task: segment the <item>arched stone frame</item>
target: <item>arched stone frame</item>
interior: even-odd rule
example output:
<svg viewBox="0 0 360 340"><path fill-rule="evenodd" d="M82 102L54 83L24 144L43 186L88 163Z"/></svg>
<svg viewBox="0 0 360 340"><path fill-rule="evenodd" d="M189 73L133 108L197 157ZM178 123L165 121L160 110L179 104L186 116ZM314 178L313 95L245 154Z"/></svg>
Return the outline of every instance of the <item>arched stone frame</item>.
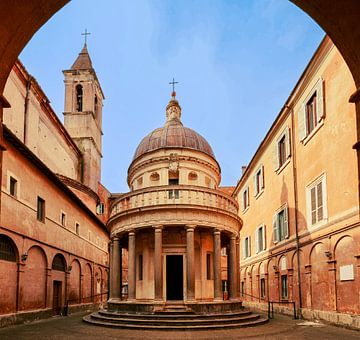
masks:
<svg viewBox="0 0 360 340"><path fill-rule="evenodd" d="M17 283L18 279L17 275L18 267L20 266L19 259L19 253L18 248L14 240L9 236L5 234L0 234L0 238L3 238L11 246L15 256L10 260L0 260L0 314L7 314L15 312L18 308L17 303L17 297L19 294L17 287Z"/></svg>
<svg viewBox="0 0 360 340"><path fill-rule="evenodd" d="M27 257L23 270L21 282L22 292L20 310L33 310L46 308L47 300L48 275L47 277L48 260L46 252L40 245L33 245L26 251Z"/></svg>
<svg viewBox="0 0 360 340"><path fill-rule="evenodd" d="M278 301L280 297L279 294L279 278L278 265L278 261L277 257L273 257L271 258L270 258L267 265L268 279L268 299L272 301Z"/></svg>
<svg viewBox="0 0 360 340"><path fill-rule="evenodd" d="M334 246L334 258L333 258L335 278L336 282L335 287L336 310L339 312L348 313L358 313L358 300L354 298L353 292L359 291L359 278L357 272L357 261L355 256L358 255L359 247L356 243L352 235L346 234L339 237Z"/></svg>
<svg viewBox="0 0 360 340"><path fill-rule="evenodd" d="M81 292L82 270L81 263L77 258L73 258L70 265L71 267L69 281L69 285L68 294L69 304L77 304L81 303Z"/></svg>
<svg viewBox="0 0 360 340"><path fill-rule="evenodd" d="M93 269L90 263L87 262L84 266L83 278L82 283L83 284L82 289L82 299L83 303L91 303L93 300L93 291L94 293L93 286Z"/></svg>
<svg viewBox="0 0 360 340"><path fill-rule="evenodd" d="M309 279L310 287L311 305L312 309L319 310L331 310L331 303L330 284L329 286L330 280L327 260L330 258L326 257L327 245L323 242L316 242L311 246L309 253L309 258L308 262L311 267L311 273L307 275L311 278Z"/></svg>

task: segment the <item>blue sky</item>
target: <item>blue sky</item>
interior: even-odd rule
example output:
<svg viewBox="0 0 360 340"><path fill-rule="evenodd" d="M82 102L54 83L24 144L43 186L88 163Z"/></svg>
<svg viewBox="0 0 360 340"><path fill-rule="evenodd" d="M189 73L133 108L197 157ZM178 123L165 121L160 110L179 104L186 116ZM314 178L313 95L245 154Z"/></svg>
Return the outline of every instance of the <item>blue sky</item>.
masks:
<svg viewBox="0 0 360 340"><path fill-rule="evenodd" d="M168 84L174 76L179 83L176 89L178 99L182 107L182 120L185 126L192 128L205 137L211 145L222 168L222 185L235 185L241 174L241 165L247 165L324 35L316 23L288 0L239 0L235 1L197 0L149 0L117 1L73 0L45 24L24 49L20 58L30 73L35 76L49 98L53 107L62 120L64 89L62 70L70 67L83 46L82 33L86 27L91 34L88 40L88 49L106 98L103 110L103 144L102 181L111 192L123 192L128 190L126 182L127 170L137 145L144 136L157 127L162 126L165 120L165 108L170 97L171 88Z"/></svg>

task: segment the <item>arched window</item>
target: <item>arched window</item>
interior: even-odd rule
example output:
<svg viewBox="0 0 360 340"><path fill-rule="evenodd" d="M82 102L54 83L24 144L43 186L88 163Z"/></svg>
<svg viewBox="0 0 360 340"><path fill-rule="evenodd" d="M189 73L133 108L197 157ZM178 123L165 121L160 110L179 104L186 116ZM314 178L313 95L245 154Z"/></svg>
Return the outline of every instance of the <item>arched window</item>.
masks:
<svg viewBox="0 0 360 340"><path fill-rule="evenodd" d="M81 112L82 112L83 108L83 89L81 85L77 85L76 88L76 111Z"/></svg>
<svg viewBox="0 0 360 340"><path fill-rule="evenodd" d="M54 258L52 264L52 269L60 271L66 271L66 262L64 256L61 254L57 254Z"/></svg>
<svg viewBox="0 0 360 340"><path fill-rule="evenodd" d="M98 100L97 95L95 95L94 100L94 109L95 117L99 116L98 115Z"/></svg>
<svg viewBox="0 0 360 340"><path fill-rule="evenodd" d="M10 261L12 262L16 262L16 250L14 245L10 238L4 235L0 235L0 260Z"/></svg>

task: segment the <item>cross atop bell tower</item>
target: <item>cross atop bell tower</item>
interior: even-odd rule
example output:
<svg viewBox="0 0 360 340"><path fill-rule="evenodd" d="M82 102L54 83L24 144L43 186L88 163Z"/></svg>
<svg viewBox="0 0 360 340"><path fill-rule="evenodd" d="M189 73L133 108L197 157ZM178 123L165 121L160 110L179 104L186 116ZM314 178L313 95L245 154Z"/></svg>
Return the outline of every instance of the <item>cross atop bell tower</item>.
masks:
<svg viewBox="0 0 360 340"><path fill-rule="evenodd" d="M64 126L83 154L82 164L79 171L79 180L96 192L97 192L101 174L100 175L102 152L102 111L104 96L90 57L87 47L87 37L90 33L86 32L81 34L85 36L84 46L70 69L63 71L64 76L65 90Z"/></svg>

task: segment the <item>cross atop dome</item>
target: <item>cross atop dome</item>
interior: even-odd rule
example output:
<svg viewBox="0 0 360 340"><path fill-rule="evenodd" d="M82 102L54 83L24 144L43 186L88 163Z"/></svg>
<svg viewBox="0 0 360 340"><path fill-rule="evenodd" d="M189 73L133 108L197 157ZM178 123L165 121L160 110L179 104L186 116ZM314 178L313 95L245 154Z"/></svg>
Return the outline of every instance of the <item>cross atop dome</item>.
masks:
<svg viewBox="0 0 360 340"><path fill-rule="evenodd" d="M171 84L173 89L171 96L172 94L172 96L175 100L176 95L175 88L175 84L177 84L180 82L176 82L174 78L173 78L172 82L169 82L170 86Z"/></svg>
<svg viewBox="0 0 360 340"><path fill-rule="evenodd" d="M181 108L176 98L175 85L175 84L179 84L176 82L174 78L173 78L172 82L169 82L169 85L172 85L173 90L171 94L171 98L166 108L166 116L167 120L165 125L174 124L180 124L182 125L180 118L181 118Z"/></svg>

